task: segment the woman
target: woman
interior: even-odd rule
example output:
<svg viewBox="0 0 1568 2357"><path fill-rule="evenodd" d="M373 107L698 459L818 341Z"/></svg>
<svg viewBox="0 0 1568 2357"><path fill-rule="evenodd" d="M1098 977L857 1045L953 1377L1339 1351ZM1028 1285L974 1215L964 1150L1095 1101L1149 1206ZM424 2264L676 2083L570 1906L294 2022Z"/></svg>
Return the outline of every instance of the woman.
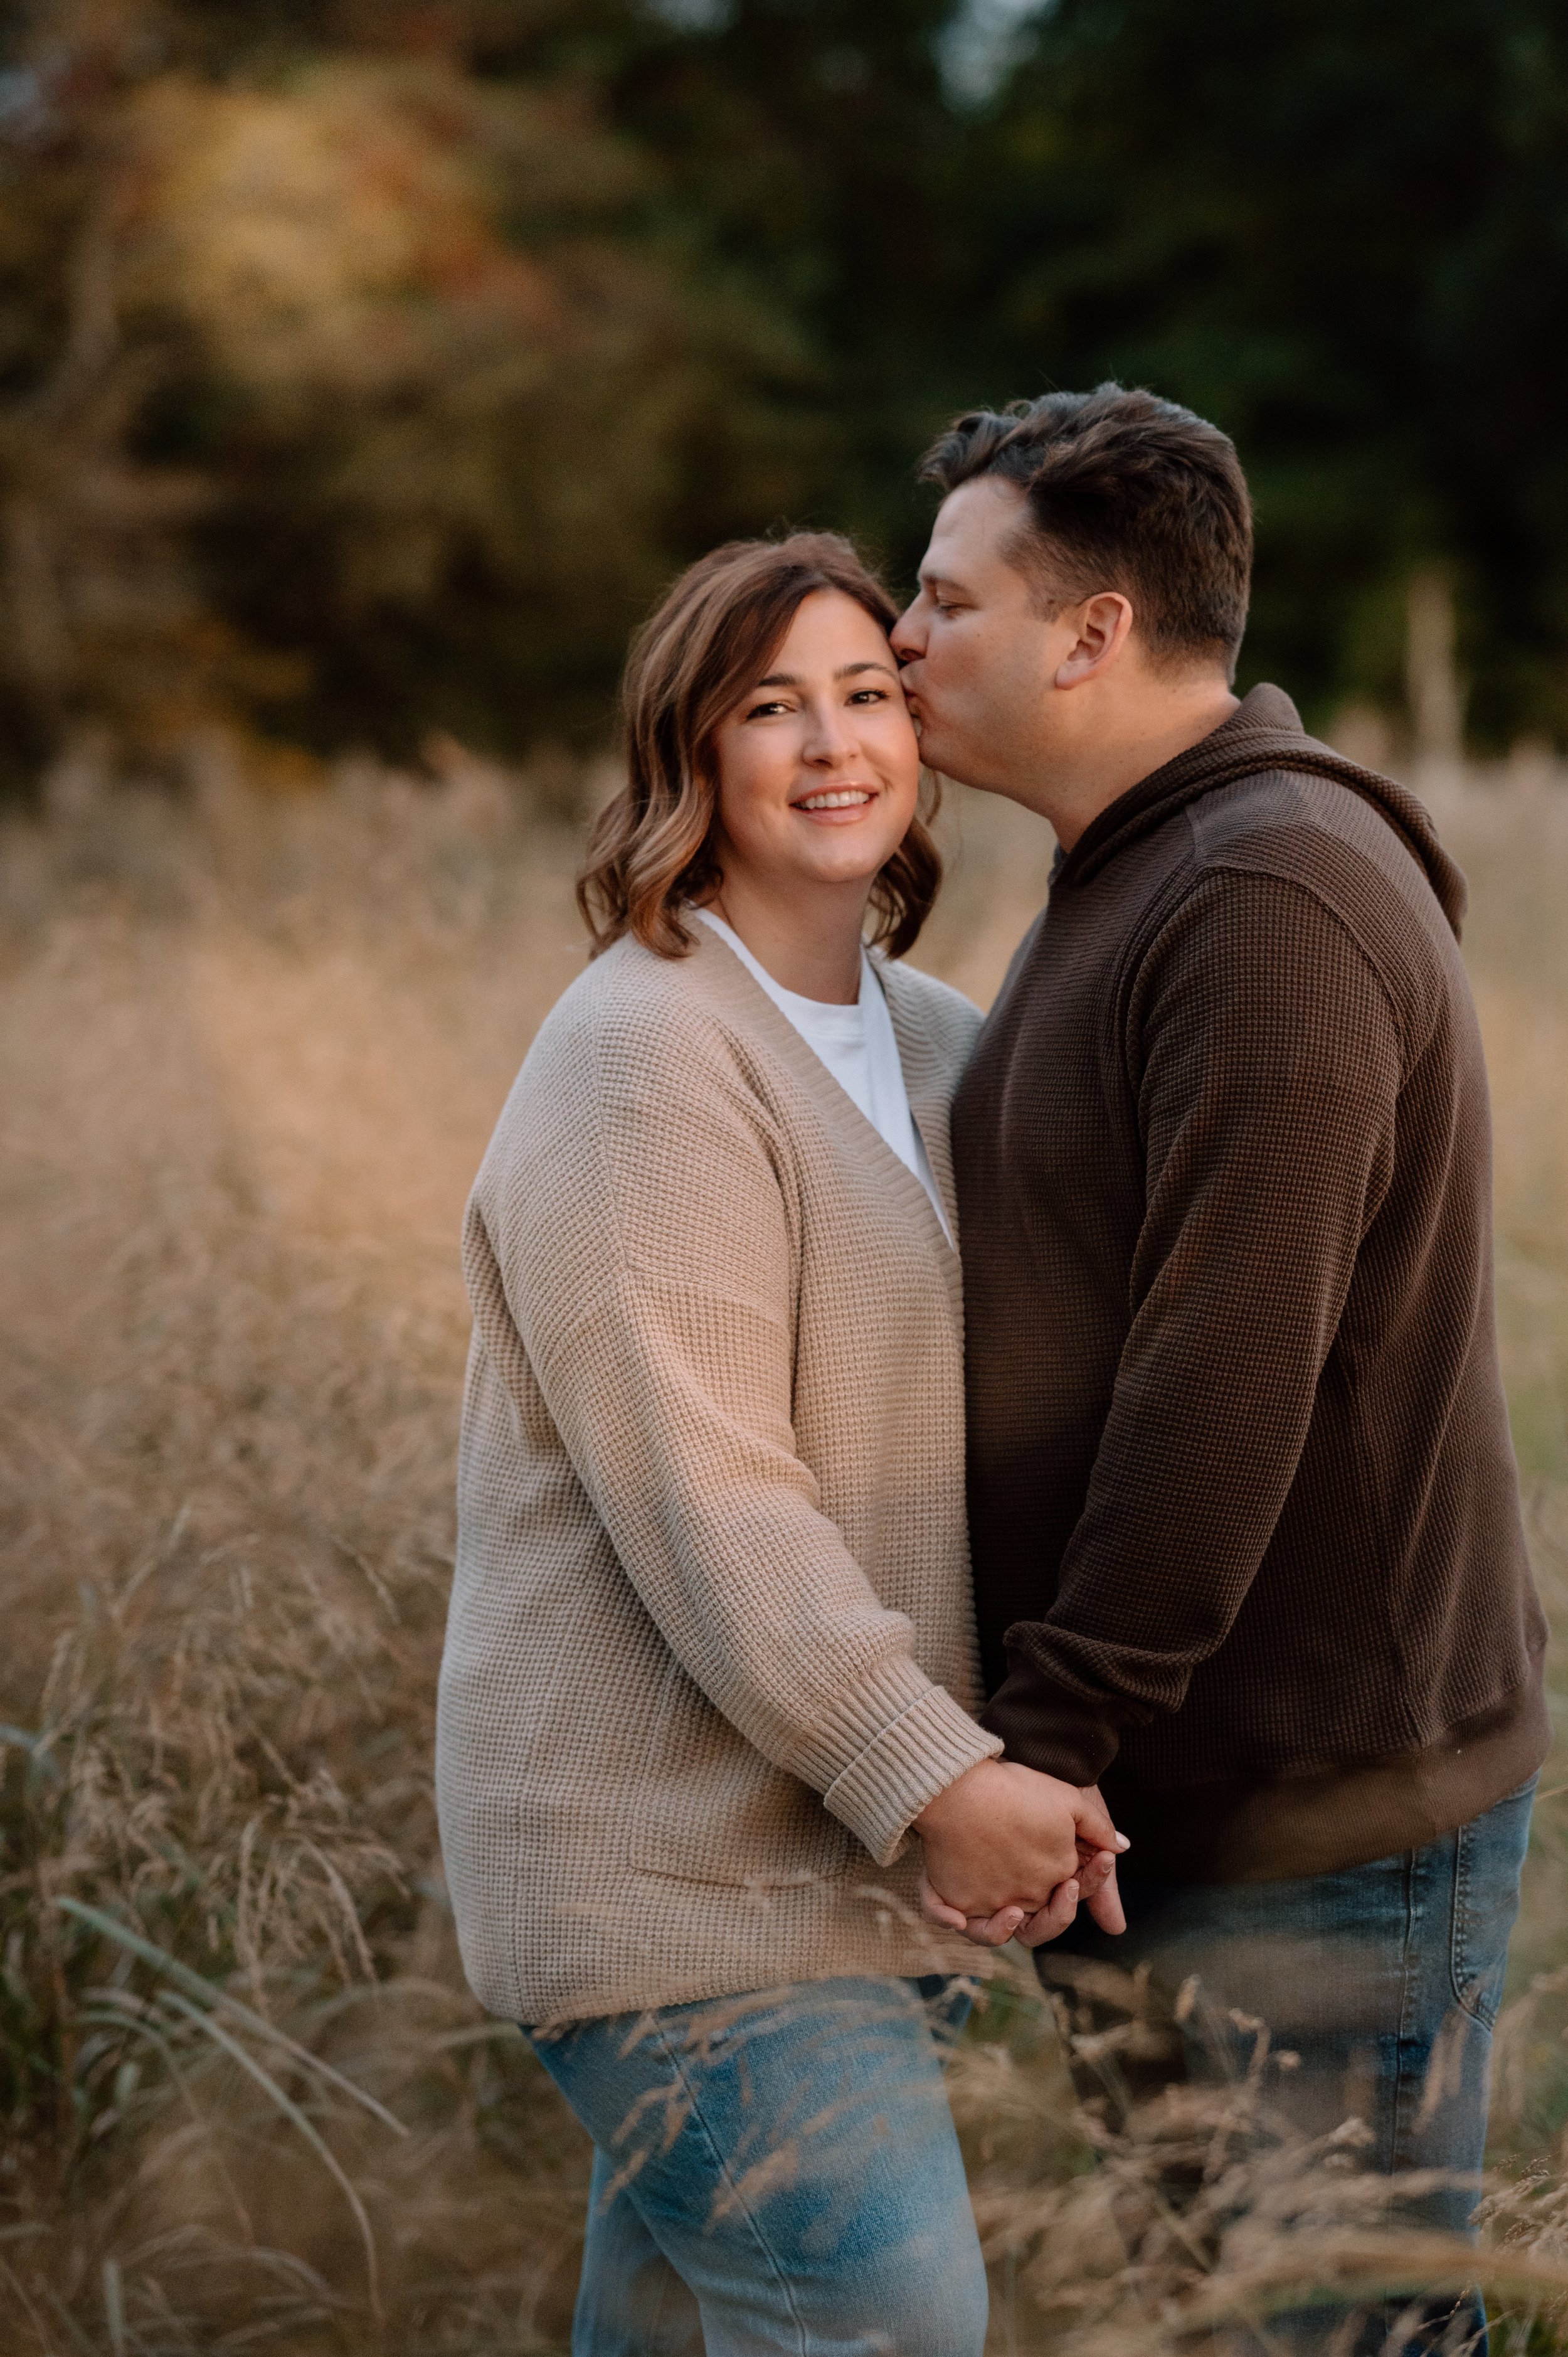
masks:
<svg viewBox="0 0 1568 2357"><path fill-rule="evenodd" d="M822 534L720 548L680 580L638 640L625 683L629 781L600 819L579 892L596 954L543 1025L503 1114L469 1203L464 1257L476 1320L462 1437L458 1571L442 1677L438 1772L443 1838L467 1972L485 2004L519 2020L597 2147L575 2350L823 2351L978 2357L986 2328L983 2275L941 2078L940 2033L963 2012L950 1980L975 1951L918 1920L917 1827L934 1886L965 1915L1073 1905L1073 1861L1036 1803L1048 1780L994 1760L1000 1745L980 1728L964 1519L961 1307L947 1105L980 1018L957 993L898 963L931 904L940 864L918 814L919 753L886 636L896 609L845 541ZM1090 1795L1079 1831L1096 1844L1115 1838Z"/></svg>

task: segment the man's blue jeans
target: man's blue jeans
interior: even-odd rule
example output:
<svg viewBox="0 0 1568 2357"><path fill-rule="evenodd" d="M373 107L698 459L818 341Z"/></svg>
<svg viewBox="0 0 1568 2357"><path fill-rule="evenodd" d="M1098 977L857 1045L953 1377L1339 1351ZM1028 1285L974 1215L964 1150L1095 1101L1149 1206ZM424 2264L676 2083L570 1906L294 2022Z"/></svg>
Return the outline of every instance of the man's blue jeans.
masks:
<svg viewBox="0 0 1568 2357"><path fill-rule="evenodd" d="M943 2060L970 2007L962 1983L846 1977L529 2032L537 2054L596 2145L585 2259L572 2340L575 2357L746 2357L763 2352L823 2357L982 2357L988 2317L984 2272L942 2075Z"/></svg>
<svg viewBox="0 0 1568 2357"><path fill-rule="evenodd" d="M1485 2147L1491 2050L1535 1788L1534 1779L1468 1824L1410 1853L1311 1878L1226 1886L1165 1885L1121 1870L1129 1930L1119 1939L1100 1933L1084 1912L1062 1940L1036 1953L1042 1980L1059 1998L1069 2031L1090 2037L1074 2070L1082 2093L1093 2090L1119 2126L1164 2086L1244 2083L1265 2023L1273 2048L1299 2057L1294 2068L1267 2072L1267 2109L1291 2134L1315 2139L1358 2117L1369 2134L1358 2151L1361 2165L1391 2177L1419 2170L1441 2171L1455 2181L1396 2207L1398 2222L1463 2234L1469 2227ZM1457 2346L1485 2330L1479 2302L1435 2301L1416 2341ZM1144 2016L1144 2036L1100 2045L1124 2000ZM1402 2302L1369 2313L1362 2342L1378 2348Z"/></svg>

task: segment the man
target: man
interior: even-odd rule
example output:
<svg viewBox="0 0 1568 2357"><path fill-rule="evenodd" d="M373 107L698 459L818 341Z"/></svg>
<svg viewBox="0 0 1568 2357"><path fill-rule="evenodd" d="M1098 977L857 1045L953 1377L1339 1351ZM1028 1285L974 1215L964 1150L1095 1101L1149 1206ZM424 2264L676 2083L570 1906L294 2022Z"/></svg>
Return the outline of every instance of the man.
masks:
<svg viewBox="0 0 1568 2357"><path fill-rule="evenodd" d="M1545 1634L1527 1562L1496 1349L1491 1286L1488 1114L1480 1040L1456 942L1465 888L1415 798L1312 740L1278 688L1231 692L1250 587L1251 505L1234 447L1214 426L1147 393L1108 387L958 419L922 469L945 493L914 602L894 637L930 766L1038 813L1060 844L1048 904L1019 949L960 1092L953 1125L967 1296L972 1539L991 1724L1014 1759L1103 1797L1133 1848L1120 1872L1129 1930L1119 1943L1080 1916L1040 1966L1088 2028L1113 1962L1164 2007L1171 2075L1240 2070L1263 2020L1300 2061L1271 2086L1297 2128L1318 2134L1359 2113L1379 2168L1475 2171L1483 2156L1488 2053L1536 1775L1548 1745L1540 1663ZM1463 2228L1475 2193L1458 2185L1425 2204L1427 2221ZM1020 1909L971 1932L1004 1936ZM1122 2074L1123 2105L1149 2088Z"/></svg>

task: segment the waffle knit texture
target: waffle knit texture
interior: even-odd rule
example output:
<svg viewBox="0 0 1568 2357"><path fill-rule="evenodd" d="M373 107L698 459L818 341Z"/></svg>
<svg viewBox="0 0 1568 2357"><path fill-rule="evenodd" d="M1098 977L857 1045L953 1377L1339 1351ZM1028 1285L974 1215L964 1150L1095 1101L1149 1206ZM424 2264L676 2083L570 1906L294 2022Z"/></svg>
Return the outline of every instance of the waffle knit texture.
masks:
<svg viewBox="0 0 1568 2357"><path fill-rule="evenodd" d="M960 1091L952 1119L968 1301L971 1528L992 1725L1016 1759L1081 1783L1098 1780L1141 1874L1177 1880L1252 1880L1324 1873L1417 1846L1486 1810L1538 1768L1548 1746L1540 1665L1545 1633L1527 1561L1496 1342L1492 1285L1489 1115L1480 1039L1457 941L1465 888L1417 799L1305 736L1288 697L1260 686L1219 729L1109 807L1058 865L1048 902L1016 956Z"/></svg>
<svg viewBox="0 0 1568 2357"><path fill-rule="evenodd" d="M698 926L691 955L669 962L624 939L575 982L542 1026L502 1114L467 1208L463 1256L475 1321L460 1448L458 1550L439 1695L436 1787L446 1864L468 1980L491 2010L535 2024L688 2001L824 1975L973 1969L978 1952L919 1923L912 1820L934 1795L1001 1744L977 1726L978 1667L964 1513L961 1282L929 1197L720 938ZM967 1000L926 975L881 964L913 1113L952 1219L948 1106L980 1018Z"/></svg>

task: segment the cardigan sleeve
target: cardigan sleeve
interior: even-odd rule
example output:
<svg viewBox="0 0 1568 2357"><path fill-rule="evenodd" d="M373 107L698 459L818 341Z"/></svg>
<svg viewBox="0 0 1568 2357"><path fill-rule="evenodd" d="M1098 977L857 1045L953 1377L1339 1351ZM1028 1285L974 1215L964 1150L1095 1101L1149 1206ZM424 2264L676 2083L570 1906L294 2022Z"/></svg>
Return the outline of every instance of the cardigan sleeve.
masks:
<svg viewBox="0 0 1568 2357"><path fill-rule="evenodd" d="M911 1821L938 1792L1002 1746L918 1667L908 1619L883 1605L822 1506L815 1476L796 1449L790 1413L798 1222L789 1144L740 1065L695 1036L682 1044L636 1021L584 1034L539 1074L521 1148L493 1173L480 1211L511 1314L561 1439L627 1575L679 1663L714 1705L768 1758L811 1786L882 1865L891 1862Z"/></svg>

